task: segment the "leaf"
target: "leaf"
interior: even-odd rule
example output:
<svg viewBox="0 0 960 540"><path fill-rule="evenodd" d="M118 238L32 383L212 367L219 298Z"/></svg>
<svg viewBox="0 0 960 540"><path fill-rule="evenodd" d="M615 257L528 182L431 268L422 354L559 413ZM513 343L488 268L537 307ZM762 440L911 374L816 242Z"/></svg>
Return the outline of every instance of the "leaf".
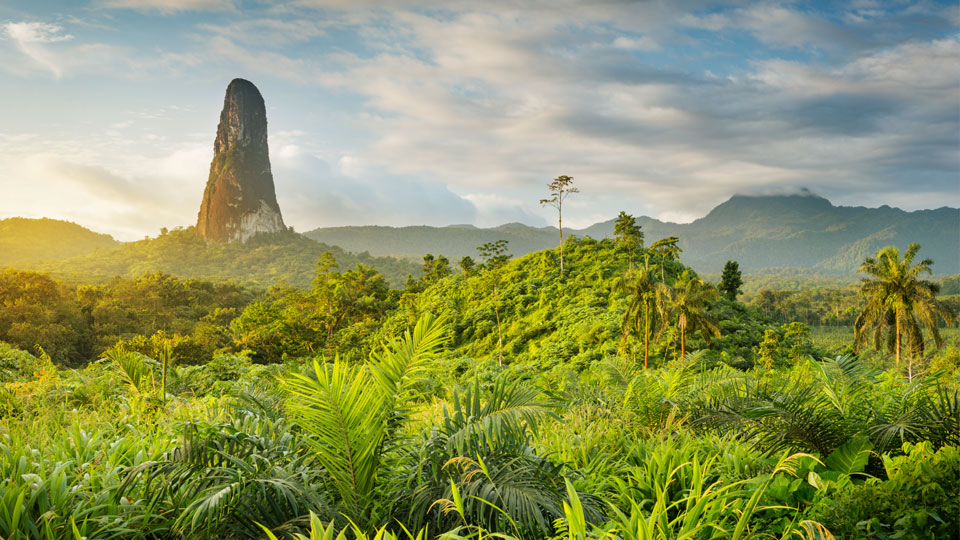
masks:
<svg viewBox="0 0 960 540"><path fill-rule="evenodd" d="M824 460L824 464L828 469L850 475L851 474L862 472L866 466L868 462L870 454L873 449L872 443L866 437L857 437L850 440L835 450Z"/></svg>

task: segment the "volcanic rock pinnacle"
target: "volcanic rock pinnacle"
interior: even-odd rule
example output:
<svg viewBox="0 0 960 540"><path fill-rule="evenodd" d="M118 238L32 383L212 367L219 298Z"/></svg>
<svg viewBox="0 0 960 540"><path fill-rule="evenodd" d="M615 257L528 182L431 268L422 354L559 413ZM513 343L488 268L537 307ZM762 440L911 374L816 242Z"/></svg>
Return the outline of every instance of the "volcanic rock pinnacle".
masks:
<svg viewBox="0 0 960 540"><path fill-rule="evenodd" d="M244 241L259 232L281 232L285 228L277 201L268 152L266 111L263 99L258 89L249 81L237 78L227 88L214 147L214 155L198 217L197 228L200 235L210 241Z"/></svg>

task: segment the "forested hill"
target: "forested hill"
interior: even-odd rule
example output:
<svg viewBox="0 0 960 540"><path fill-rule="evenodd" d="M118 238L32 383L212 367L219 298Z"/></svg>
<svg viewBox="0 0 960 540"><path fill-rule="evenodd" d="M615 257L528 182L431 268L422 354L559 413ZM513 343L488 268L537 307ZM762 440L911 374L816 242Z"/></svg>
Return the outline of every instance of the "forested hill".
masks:
<svg viewBox="0 0 960 540"><path fill-rule="evenodd" d="M811 195L761 196L738 195L719 205L704 217L688 224L667 223L647 217L639 217L636 222L642 226L648 243L667 236L679 236L683 260L701 272L719 272L726 260L738 260L742 269L799 268L842 273L854 273L864 258L875 254L879 248L892 244L904 248L912 241L923 245L923 253L937 261L934 270L939 274L960 273L960 209L947 207L909 212L886 206L875 208L834 206L826 199ZM321 228L305 233L309 238L352 251L366 251L376 255L418 256L426 253L443 254L452 259L467 255L476 256L476 246L498 239L508 239L511 253L519 255L555 246L559 238L556 227L537 228L519 224L508 224L496 228L482 229L468 226L395 228L378 226ZM614 220L609 220L581 230L565 229L565 233L601 238L613 235Z"/></svg>
<svg viewBox="0 0 960 540"><path fill-rule="evenodd" d="M43 261L0 261L0 266L49 272L60 279L77 283L91 283L104 282L116 276L131 278L158 271L184 278L199 278L217 281L228 281L250 287L265 288L281 283L308 288L315 274L317 262L323 252L330 252L335 256L342 271L350 270L360 263L374 267L383 274L391 286L398 287L403 284L408 274L420 275L420 264L409 260L350 253L337 247L322 244L295 233L281 233L258 236L244 243L208 243L191 228L174 230L155 238L123 243L114 242L114 247L67 258L44 257ZM0 243L6 238L0 235Z"/></svg>
<svg viewBox="0 0 960 540"><path fill-rule="evenodd" d="M41 219L31 219L15 217L0 220L0 266L26 261L46 259L60 259L72 257L92 252L98 249L109 249L121 244L109 235L97 233L71 222L45 218Z"/></svg>

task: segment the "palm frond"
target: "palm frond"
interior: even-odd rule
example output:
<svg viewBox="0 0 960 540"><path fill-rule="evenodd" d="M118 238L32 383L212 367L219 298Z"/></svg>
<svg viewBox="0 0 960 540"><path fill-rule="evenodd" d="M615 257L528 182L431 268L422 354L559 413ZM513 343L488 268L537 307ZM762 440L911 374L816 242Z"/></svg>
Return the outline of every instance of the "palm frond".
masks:
<svg viewBox="0 0 960 540"><path fill-rule="evenodd" d="M296 374L281 381L288 394L287 409L292 421L305 432L307 442L315 452L317 459L328 473L350 515L358 519L364 519L372 502L371 498L380 457L379 452L386 430L384 419L383 398L381 389L369 379L365 372L336 360L331 366L314 361L314 377Z"/></svg>

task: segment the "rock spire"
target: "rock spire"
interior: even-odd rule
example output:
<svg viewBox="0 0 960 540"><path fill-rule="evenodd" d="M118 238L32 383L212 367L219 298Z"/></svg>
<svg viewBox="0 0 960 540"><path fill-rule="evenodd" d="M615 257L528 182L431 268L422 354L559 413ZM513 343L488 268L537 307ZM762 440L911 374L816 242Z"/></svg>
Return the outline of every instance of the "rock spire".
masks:
<svg viewBox="0 0 960 540"><path fill-rule="evenodd" d="M259 232L279 232L286 229L278 206L268 153L266 112L263 98L254 84L245 79L233 79L227 88L214 146L214 155L198 217L197 228L200 235L210 241L244 241Z"/></svg>

